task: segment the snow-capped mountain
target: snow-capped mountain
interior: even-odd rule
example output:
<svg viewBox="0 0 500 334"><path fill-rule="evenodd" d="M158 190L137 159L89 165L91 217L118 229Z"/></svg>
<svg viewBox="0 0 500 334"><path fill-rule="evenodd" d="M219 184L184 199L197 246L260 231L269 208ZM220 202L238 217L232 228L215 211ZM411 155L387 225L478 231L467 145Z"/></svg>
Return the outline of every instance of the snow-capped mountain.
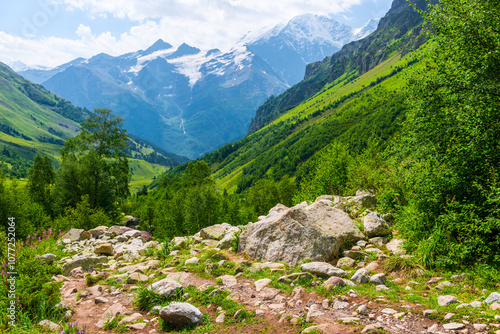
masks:
<svg viewBox="0 0 500 334"><path fill-rule="evenodd" d="M271 95L277 95L303 78L306 64L331 55L347 43L376 29L375 22L355 30L326 16L304 15L295 18L285 24L263 29L246 35L226 53L217 49L203 50L185 44L175 47L160 39L147 49L115 57L102 53L89 59L78 59L48 71L38 70L21 71L20 74L69 100L76 105L89 108L108 107L125 119L125 126L129 132L154 142L171 152L193 158L245 135L256 109Z"/></svg>

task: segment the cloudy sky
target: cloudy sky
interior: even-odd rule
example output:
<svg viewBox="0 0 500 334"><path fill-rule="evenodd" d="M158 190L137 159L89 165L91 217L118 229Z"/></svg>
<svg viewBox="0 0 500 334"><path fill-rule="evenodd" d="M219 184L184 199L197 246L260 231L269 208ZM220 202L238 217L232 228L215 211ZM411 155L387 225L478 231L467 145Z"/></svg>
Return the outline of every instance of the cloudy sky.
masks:
<svg viewBox="0 0 500 334"><path fill-rule="evenodd" d="M32 65L56 66L79 57L87 58L102 52L115 56L148 47L160 38L175 46L184 42L202 49L218 48L226 51L247 32L287 21L295 16L308 13L319 14L335 14L338 20L355 28L363 25L368 19L382 17L390 7L393 0L134 0L1 0L3 13L0 22L0 61L10 64L19 61Z"/></svg>

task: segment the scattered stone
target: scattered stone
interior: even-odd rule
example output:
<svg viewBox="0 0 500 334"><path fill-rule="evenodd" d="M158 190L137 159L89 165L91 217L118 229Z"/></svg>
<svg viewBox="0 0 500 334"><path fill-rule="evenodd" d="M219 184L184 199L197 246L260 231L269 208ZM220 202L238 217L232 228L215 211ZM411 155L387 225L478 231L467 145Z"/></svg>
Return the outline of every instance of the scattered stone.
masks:
<svg viewBox="0 0 500 334"><path fill-rule="evenodd" d="M299 279L311 280L314 278L311 274L307 272L302 272L304 273L295 273L285 276L280 277L278 280L278 282L288 284L290 284L294 282Z"/></svg>
<svg viewBox="0 0 500 334"><path fill-rule="evenodd" d="M43 320L39 322L39 326L40 326L46 330L51 331L56 331L60 329L61 327L61 326L49 320Z"/></svg>
<svg viewBox="0 0 500 334"><path fill-rule="evenodd" d="M297 286L293 291L291 295L291 299L297 300L301 299L304 295L305 294L305 290L300 286Z"/></svg>
<svg viewBox="0 0 500 334"><path fill-rule="evenodd" d="M500 310L500 303L496 302L495 302L490 305L490 309L495 311L496 310Z"/></svg>
<svg viewBox="0 0 500 334"><path fill-rule="evenodd" d="M367 242L363 240L358 240L360 241L357 241L356 245L361 247L365 247L367 243Z"/></svg>
<svg viewBox="0 0 500 334"><path fill-rule="evenodd" d="M159 314L161 319L168 323L172 324L176 326L190 325L194 325L199 324L203 322L203 316L199 309L192 305L188 303L173 303L168 306L161 309Z"/></svg>
<svg viewBox="0 0 500 334"><path fill-rule="evenodd" d="M224 312L220 314L219 315L215 320L215 323L223 323L225 319L225 314Z"/></svg>
<svg viewBox="0 0 500 334"><path fill-rule="evenodd" d="M379 267L379 263L377 261L373 261L371 262L367 265L365 267L366 270L371 271L377 271Z"/></svg>
<svg viewBox="0 0 500 334"><path fill-rule="evenodd" d="M391 315L398 313L397 311L391 308L384 308L386 309L382 309L381 312L381 313Z"/></svg>
<svg viewBox="0 0 500 334"><path fill-rule="evenodd" d="M142 330L148 325L145 323L137 323L133 324L128 324L125 326L127 329L136 330Z"/></svg>
<svg viewBox="0 0 500 334"><path fill-rule="evenodd" d="M61 237L62 240L69 240L72 242L90 239L91 236L90 233L82 229L77 229L71 228L66 234Z"/></svg>
<svg viewBox="0 0 500 334"><path fill-rule="evenodd" d="M259 294L260 297L265 300L271 300L275 298L281 291L279 289L265 287Z"/></svg>
<svg viewBox="0 0 500 334"><path fill-rule="evenodd" d="M200 234L203 239L220 240L223 238L226 231L226 227L225 227L220 224L215 225L204 228L200 230Z"/></svg>
<svg viewBox="0 0 500 334"><path fill-rule="evenodd" d="M318 304L312 304L310 307L308 312L306 316L306 322L310 322L315 318L323 315L324 314L321 310Z"/></svg>
<svg viewBox="0 0 500 334"><path fill-rule="evenodd" d="M424 310L423 312L423 316L427 318L432 314L435 313L435 310L429 309L428 310Z"/></svg>
<svg viewBox="0 0 500 334"><path fill-rule="evenodd" d="M339 259L337 263L337 267L353 267L355 264L355 260L349 257L343 257Z"/></svg>
<svg viewBox="0 0 500 334"><path fill-rule="evenodd" d="M129 277L128 275L127 282L129 284L136 284L139 282L147 282L149 279L149 277L138 272L134 272L136 273L132 273Z"/></svg>
<svg viewBox="0 0 500 334"><path fill-rule="evenodd" d="M450 282L448 281L444 281L440 283L435 287L439 290L442 290L448 287L450 287L454 285Z"/></svg>
<svg viewBox="0 0 500 334"><path fill-rule="evenodd" d="M125 324L129 324L137 321L138 320L143 318L143 316L139 313L134 313L134 314L124 317L119 323L119 325ZM155 306L152 310L153 313L158 313L161 308L160 306Z"/></svg>
<svg viewBox="0 0 500 334"><path fill-rule="evenodd" d="M448 306L454 303L458 303L459 302L457 298L454 296L448 295L444 295L446 296L439 296L438 299L438 304L441 306Z"/></svg>
<svg viewBox="0 0 500 334"><path fill-rule="evenodd" d="M376 287L376 291L379 292L387 290L389 290L389 288L387 286L383 285L377 285Z"/></svg>
<svg viewBox="0 0 500 334"><path fill-rule="evenodd" d="M104 304L110 301L109 300L109 299L102 297L96 297L94 301L96 305L97 304Z"/></svg>
<svg viewBox="0 0 500 334"><path fill-rule="evenodd" d="M383 219L381 215L375 212L371 212L365 216L364 221L364 232L368 237L383 236L390 234L390 228L388 223Z"/></svg>
<svg viewBox="0 0 500 334"><path fill-rule="evenodd" d="M474 329L478 332L485 332L487 329L487 325L485 324L473 324Z"/></svg>
<svg viewBox="0 0 500 334"><path fill-rule="evenodd" d="M389 242L386 245L387 250L388 250L394 254L397 255L405 254L406 252L402 247L403 243L404 245L404 240L402 240L394 238Z"/></svg>
<svg viewBox="0 0 500 334"><path fill-rule="evenodd" d="M380 273L375 275L374 275L370 277L370 283L375 283L373 284L381 285L385 284L385 283L387 279L384 273Z"/></svg>
<svg viewBox="0 0 500 334"><path fill-rule="evenodd" d="M107 321L111 320L118 315L123 315L127 313L128 313L128 311L122 304L118 302L109 307L103 314L97 322L96 325L97 327L102 329Z"/></svg>
<svg viewBox="0 0 500 334"><path fill-rule="evenodd" d="M199 263L200 260L196 257L193 257L189 259L184 262L185 265L190 264L195 264Z"/></svg>
<svg viewBox="0 0 500 334"><path fill-rule="evenodd" d="M451 279L455 281L462 281L466 279L466 275L464 274L460 274L462 275L455 275L451 276Z"/></svg>
<svg viewBox="0 0 500 334"><path fill-rule="evenodd" d="M95 266L99 265L97 264L108 262L108 258L105 256L97 257L87 256L85 257L73 260L69 260L71 261L65 263L62 267L63 275L68 276L68 275L72 269L79 267L84 271L88 271L89 272L93 270Z"/></svg>
<svg viewBox="0 0 500 334"><path fill-rule="evenodd" d="M427 282L428 284L432 284L437 282L443 279L443 277L431 277Z"/></svg>
<svg viewBox="0 0 500 334"><path fill-rule="evenodd" d="M312 326L307 328L302 331L301 333L304 334L310 333L314 331L317 332L322 333L326 333L329 326L328 324L320 324L322 325Z"/></svg>
<svg viewBox="0 0 500 334"><path fill-rule="evenodd" d="M335 276L340 277L344 275L345 271L341 269L337 268L330 264L325 262L309 262L311 263L306 263L301 265L301 270L307 272L323 277L328 277Z"/></svg>
<svg viewBox="0 0 500 334"><path fill-rule="evenodd" d="M335 287L339 286L340 287L345 286L346 284L344 280L338 277L333 276L323 283L323 285L327 290L331 290Z"/></svg>
<svg viewBox="0 0 500 334"><path fill-rule="evenodd" d="M447 313L444 317L445 320L449 320L456 314L452 313Z"/></svg>
<svg viewBox="0 0 500 334"><path fill-rule="evenodd" d="M439 325L437 324L436 324L432 325L432 326L428 328L427 332L430 333L436 333L439 327Z"/></svg>
<svg viewBox="0 0 500 334"><path fill-rule="evenodd" d="M359 314L363 315L367 315L369 314L369 310L367 306L363 304L359 306L356 310Z"/></svg>
<svg viewBox="0 0 500 334"><path fill-rule="evenodd" d="M56 259L57 258L56 255L48 253L49 254L45 254L41 256L40 257L40 261L41 259L42 263L49 265L53 263Z"/></svg>
<svg viewBox="0 0 500 334"><path fill-rule="evenodd" d="M349 305L349 303L347 302L335 301L333 305L333 307L335 310L347 308Z"/></svg>
<svg viewBox="0 0 500 334"><path fill-rule="evenodd" d="M377 246L382 246L382 245L387 243L387 238L385 237L374 237L369 239L370 243Z"/></svg>
<svg viewBox="0 0 500 334"><path fill-rule="evenodd" d="M500 301L500 293L496 292L494 292L490 294L484 302L484 303L489 304L491 304Z"/></svg>
<svg viewBox="0 0 500 334"><path fill-rule="evenodd" d="M227 287L231 287L237 284L237 280L234 276L230 275L226 275L219 277L222 281L223 285Z"/></svg>
<svg viewBox="0 0 500 334"><path fill-rule="evenodd" d="M366 283L368 282L370 278L369 274L367 270L363 268L362 268L357 271L356 272L351 278L354 282L361 283Z"/></svg>
<svg viewBox="0 0 500 334"><path fill-rule="evenodd" d="M259 292L264 288L269 285L272 281L271 279L263 278L265 279L261 279L254 282L254 286L255 286L257 292Z"/></svg>
<svg viewBox="0 0 500 334"><path fill-rule="evenodd" d="M182 285L175 281L167 278L166 278L152 284L149 288L159 294L166 296L170 296L176 293L177 288L182 288Z"/></svg>
<svg viewBox="0 0 500 334"><path fill-rule="evenodd" d="M367 325L361 332L362 334L367 333L379 333L378 329L373 325Z"/></svg>
<svg viewBox="0 0 500 334"><path fill-rule="evenodd" d="M470 303L470 306L474 308L478 308L482 307L483 303L482 303L479 301L474 301Z"/></svg>
<svg viewBox="0 0 500 334"><path fill-rule="evenodd" d="M451 323L443 324L443 328L446 330L458 330L462 329L466 327L463 323L457 323L453 322Z"/></svg>

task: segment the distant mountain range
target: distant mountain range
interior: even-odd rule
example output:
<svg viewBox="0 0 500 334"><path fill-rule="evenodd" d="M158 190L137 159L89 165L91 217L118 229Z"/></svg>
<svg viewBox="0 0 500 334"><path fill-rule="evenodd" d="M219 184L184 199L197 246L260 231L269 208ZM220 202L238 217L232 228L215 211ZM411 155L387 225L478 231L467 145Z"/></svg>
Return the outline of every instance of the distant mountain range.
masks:
<svg viewBox="0 0 500 334"><path fill-rule="evenodd" d="M76 105L90 109L98 107L109 107L125 119L125 126L130 133L151 141L168 151L194 158L213 150L228 142L237 140L245 135L257 108L272 95L277 95L303 79L307 64L330 56L347 43L367 36L377 28L378 20L371 20L361 28L355 29L340 23L328 16L304 15L295 18L285 24L247 34L226 53L216 49L206 51L184 44L176 48L160 39L146 50L142 50L115 57L105 54L100 54L88 59L81 58L52 69L41 68L18 71L21 75L69 100Z"/></svg>

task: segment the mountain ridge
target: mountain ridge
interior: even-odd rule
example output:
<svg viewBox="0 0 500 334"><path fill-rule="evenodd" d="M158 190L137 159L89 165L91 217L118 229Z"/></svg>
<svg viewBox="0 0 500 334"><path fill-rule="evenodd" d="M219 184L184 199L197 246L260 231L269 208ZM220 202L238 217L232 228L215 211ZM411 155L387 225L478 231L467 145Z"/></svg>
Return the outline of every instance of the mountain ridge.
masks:
<svg viewBox="0 0 500 334"><path fill-rule="evenodd" d="M226 53L213 49L205 51L183 44L176 48L160 39L145 51L138 51L115 57L103 53L65 68L59 67L59 72L42 82L44 86L75 103L90 109L106 105L125 118L125 126L131 133L152 141L168 151L193 158L215 149L228 142L240 139L247 133L248 127L256 109L271 95L277 95L303 78L305 67L309 61L322 59L327 55L331 55L339 46L353 38L353 29L325 16L309 16L293 20L279 29L275 27L270 37L263 44L258 41L242 40ZM39 74L30 71L21 73L28 76Z"/></svg>

